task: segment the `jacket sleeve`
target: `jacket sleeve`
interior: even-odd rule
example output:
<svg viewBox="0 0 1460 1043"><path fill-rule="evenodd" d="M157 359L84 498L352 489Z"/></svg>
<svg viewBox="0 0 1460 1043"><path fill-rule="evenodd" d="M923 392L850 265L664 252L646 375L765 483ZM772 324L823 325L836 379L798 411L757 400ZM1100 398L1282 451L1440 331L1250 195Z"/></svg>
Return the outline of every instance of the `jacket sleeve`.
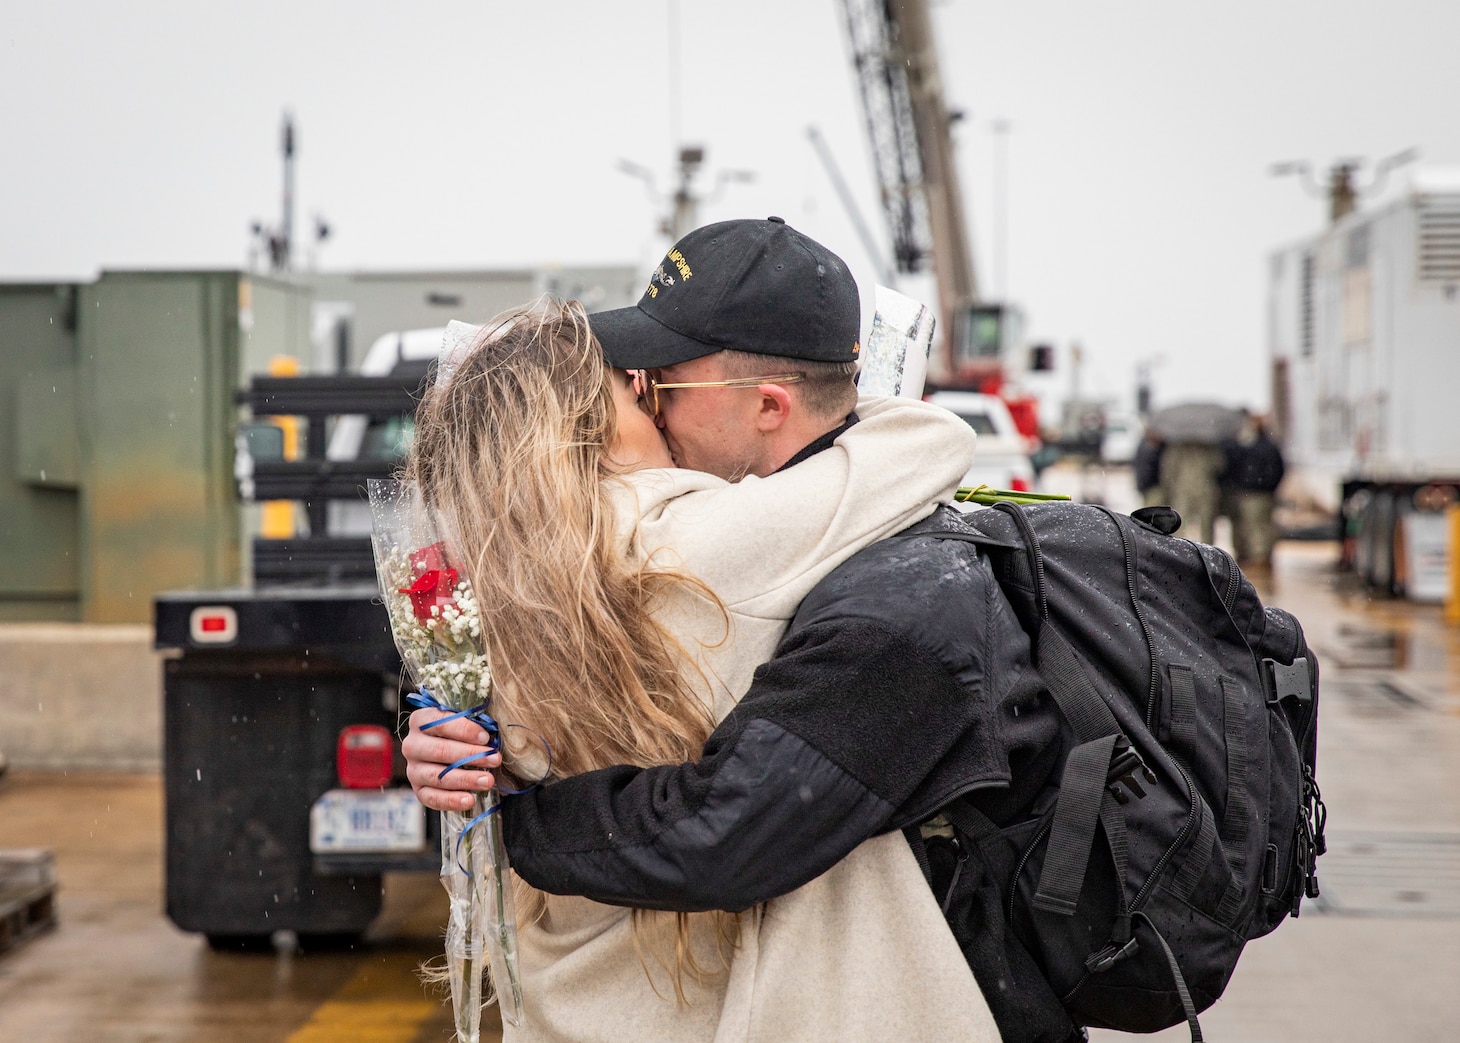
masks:
<svg viewBox="0 0 1460 1043"><path fill-rule="evenodd" d="M881 621L840 618L793 631L772 661L761 667L742 702L711 735L698 762L649 768L614 767L574 776L501 802L512 868L531 884L550 893L579 895L604 903L681 911L738 910L787 893L822 874L868 837L906 824L896 820L898 809L955 742L970 700L968 691L935 655Z"/></svg>

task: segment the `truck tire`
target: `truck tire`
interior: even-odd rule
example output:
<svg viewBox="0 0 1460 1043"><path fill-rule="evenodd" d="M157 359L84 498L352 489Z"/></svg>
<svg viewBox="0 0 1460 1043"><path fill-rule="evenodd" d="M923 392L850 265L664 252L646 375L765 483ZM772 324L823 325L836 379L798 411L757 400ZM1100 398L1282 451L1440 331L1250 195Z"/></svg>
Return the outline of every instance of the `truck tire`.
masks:
<svg viewBox="0 0 1460 1043"><path fill-rule="evenodd" d="M1360 520L1360 529L1357 535L1359 545L1356 564L1359 577L1365 586L1392 595L1394 578L1395 496L1390 490L1374 489Z"/></svg>
<svg viewBox="0 0 1460 1043"><path fill-rule="evenodd" d="M205 935L208 946L213 951L223 953L251 953L258 954L274 952L271 934L217 933L210 933Z"/></svg>
<svg viewBox="0 0 1460 1043"><path fill-rule="evenodd" d="M363 942L363 931L336 931L334 932L297 932L297 941L299 949L305 953L348 952L358 950Z"/></svg>

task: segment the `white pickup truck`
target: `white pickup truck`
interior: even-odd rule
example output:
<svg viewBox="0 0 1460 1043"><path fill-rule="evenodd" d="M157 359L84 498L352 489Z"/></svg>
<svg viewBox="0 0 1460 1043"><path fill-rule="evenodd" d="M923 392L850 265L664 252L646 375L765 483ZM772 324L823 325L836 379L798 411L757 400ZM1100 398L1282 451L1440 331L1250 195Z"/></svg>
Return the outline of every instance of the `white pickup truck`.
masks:
<svg viewBox="0 0 1460 1043"><path fill-rule="evenodd" d="M927 396L929 402L953 412L966 422L978 434L974 462L962 481L963 486L986 485L995 489L1027 492L1035 490L1036 475L1030 458L1028 441L1018 430L1013 418L1004 402L996 396L972 392L940 391Z"/></svg>

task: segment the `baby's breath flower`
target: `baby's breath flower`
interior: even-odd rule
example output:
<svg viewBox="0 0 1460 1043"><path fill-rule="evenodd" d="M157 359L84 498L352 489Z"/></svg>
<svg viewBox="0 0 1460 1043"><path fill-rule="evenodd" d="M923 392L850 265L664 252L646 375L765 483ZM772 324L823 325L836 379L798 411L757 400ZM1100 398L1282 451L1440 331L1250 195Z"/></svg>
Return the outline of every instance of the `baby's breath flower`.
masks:
<svg viewBox="0 0 1460 1043"><path fill-rule="evenodd" d="M444 605L431 605L429 619L418 619L408 597L398 591L411 585L415 577L407 553L395 552L384 566L387 609L400 652L413 676L441 702L455 709L463 709L482 703L491 693L491 678L485 649L482 645L482 630L478 604L468 581L459 579L454 589L454 600Z"/></svg>

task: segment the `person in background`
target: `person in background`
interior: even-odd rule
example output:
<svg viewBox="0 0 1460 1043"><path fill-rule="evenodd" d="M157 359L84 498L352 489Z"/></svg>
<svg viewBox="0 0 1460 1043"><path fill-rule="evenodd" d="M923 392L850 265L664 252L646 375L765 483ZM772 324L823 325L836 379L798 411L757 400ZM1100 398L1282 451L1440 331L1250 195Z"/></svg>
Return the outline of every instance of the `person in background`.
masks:
<svg viewBox="0 0 1460 1043"><path fill-rule="evenodd" d="M1187 441L1169 440L1161 454L1159 468L1160 486L1168 505L1177 511L1183 521L1179 535L1204 543L1211 543L1214 538L1214 524L1220 508L1219 480L1224 468L1224 455L1220 445Z"/></svg>
<svg viewBox="0 0 1460 1043"><path fill-rule="evenodd" d="M1149 427L1145 431L1132 459L1132 467L1136 490L1141 494L1143 506L1165 505L1165 494L1160 484L1160 474L1161 460L1165 445L1160 435Z"/></svg>
<svg viewBox="0 0 1460 1043"><path fill-rule="evenodd" d="M1285 462L1280 448L1270 435L1263 418L1243 409L1243 423L1236 437L1223 443L1224 469L1221 481L1225 512L1232 523L1234 551L1239 563L1244 568L1265 568L1270 565L1276 534L1273 518L1276 491L1285 473Z"/></svg>

